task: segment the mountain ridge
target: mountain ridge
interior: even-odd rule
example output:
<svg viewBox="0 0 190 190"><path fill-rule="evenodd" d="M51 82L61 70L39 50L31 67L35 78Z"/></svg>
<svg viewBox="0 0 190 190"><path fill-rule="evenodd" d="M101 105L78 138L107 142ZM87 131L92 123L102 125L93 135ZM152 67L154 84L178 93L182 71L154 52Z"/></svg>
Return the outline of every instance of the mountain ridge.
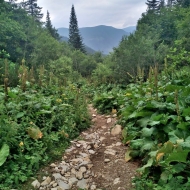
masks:
<svg viewBox="0 0 190 190"><path fill-rule="evenodd" d="M99 26L89 27L85 27L79 28L80 33L83 40L83 43L87 46L96 51L99 51L105 54L109 54L113 49L113 48L118 46L123 36L128 36L132 31L135 26L131 26L132 28L133 29L129 28L129 32L125 31L129 27L122 29L118 29L111 26L101 25L97 25ZM60 36L69 38L69 29L67 28L62 27L57 29Z"/></svg>

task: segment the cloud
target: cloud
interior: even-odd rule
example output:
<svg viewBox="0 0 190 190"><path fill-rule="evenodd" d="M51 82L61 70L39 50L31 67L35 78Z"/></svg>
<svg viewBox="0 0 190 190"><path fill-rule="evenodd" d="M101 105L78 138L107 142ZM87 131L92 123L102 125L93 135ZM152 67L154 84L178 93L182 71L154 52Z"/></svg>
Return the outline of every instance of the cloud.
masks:
<svg viewBox="0 0 190 190"><path fill-rule="evenodd" d="M87 27L101 25L105 25L112 26L117 28L121 28L132 25L136 25L137 21L141 16L142 13L146 11L146 3L145 5L146 0L89 0L55 0L57 1L49 0L38 0L38 5L43 8L42 10L44 14L44 20L48 9L50 13L51 20L53 25L57 28L62 27L69 27L69 21L71 8L72 4L74 5L77 17L79 27Z"/></svg>

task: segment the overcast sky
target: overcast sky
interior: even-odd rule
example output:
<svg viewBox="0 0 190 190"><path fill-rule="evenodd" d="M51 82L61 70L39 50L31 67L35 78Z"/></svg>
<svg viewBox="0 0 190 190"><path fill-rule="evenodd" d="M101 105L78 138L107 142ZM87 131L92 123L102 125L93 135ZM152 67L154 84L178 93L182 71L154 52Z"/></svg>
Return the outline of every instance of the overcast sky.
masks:
<svg viewBox="0 0 190 190"><path fill-rule="evenodd" d="M145 3L148 0L38 0L37 2L40 7L43 7L42 11L46 17L47 10L49 11L51 20L54 27L58 28L63 27L69 28L69 21L72 3L74 5L78 23L79 28L84 27L89 27L93 26L102 25L112 26L116 28L124 28L124 27L136 25L137 21L141 16L142 13L146 11L147 7Z"/></svg>

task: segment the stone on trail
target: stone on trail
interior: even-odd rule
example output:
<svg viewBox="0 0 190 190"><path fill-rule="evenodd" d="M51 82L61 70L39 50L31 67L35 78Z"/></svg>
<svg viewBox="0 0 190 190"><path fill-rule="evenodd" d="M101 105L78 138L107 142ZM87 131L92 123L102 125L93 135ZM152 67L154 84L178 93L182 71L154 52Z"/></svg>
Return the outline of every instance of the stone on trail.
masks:
<svg viewBox="0 0 190 190"><path fill-rule="evenodd" d="M79 172L76 172L76 178L80 180L81 179L83 178L83 173L81 171L77 171Z"/></svg>
<svg viewBox="0 0 190 190"><path fill-rule="evenodd" d="M102 129L106 129L108 127L104 126L101 126Z"/></svg>
<svg viewBox="0 0 190 190"><path fill-rule="evenodd" d="M62 168L61 173L64 173L68 171L69 170L69 166L66 165L62 165L61 168L61 170Z"/></svg>
<svg viewBox="0 0 190 190"><path fill-rule="evenodd" d="M88 155L88 154L80 152L79 154L84 158L89 156Z"/></svg>
<svg viewBox="0 0 190 190"><path fill-rule="evenodd" d="M62 175L59 173L55 173L51 176L53 176L55 180L62 179Z"/></svg>
<svg viewBox="0 0 190 190"><path fill-rule="evenodd" d="M121 146L123 144L120 142L118 142L114 145L117 146Z"/></svg>
<svg viewBox="0 0 190 190"><path fill-rule="evenodd" d="M112 119L110 118L107 119L107 124L111 123Z"/></svg>
<svg viewBox="0 0 190 190"><path fill-rule="evenodd" d="M69 179L69 185L71 186L79 181L78 180L78 179L74 177L73 177Z"/></svg>
<svg viewBox="0 0 190 190"><path fill-rule="evenodd" d="M120 183L120 178L116 178L113 183L115 185L119 183Z"/></svg>
<svg viewBox="0 0 190 190"><path fill-rule="evenodd" d="M91 154L95 154L95 151L90 149L89 152Z"/></svg>
<svg viewBox="0 0 190 190"><path fill-rule="evenodd" d="M57 164L53 163L49 166L52 167L56 167L56 165Z"/></svg>
<svg viewBox="0 0 190 190"><path fill-rule="evenodd" d="M78 180L77 187L83 189L88 189L88 183L87 185L88 181L87 179L83 179L79 181Z"/></svg>
<svg viewBox="0 0 190 190"><path fill-rule="evenodd" d="M51 183L51 179L52 178L48 177L41 183L41 186L45 186L50 184Z"/></svg>
<svg viewBox="0 0 190 190"><path fill-rule="evenodd" d="M72 168L71 170L71 174L74 174L75 176L76 172L75 168Z"/></svg>
<svg viewBox="0 0 190 190"><path fill-rule="evenodd" d="M40 187L40 184L38 180L34 180L36 181L33 181L31 185L36 189Z"/></svg>
<svg viewBox="0 0 190 190"><path fill-rule="evenodd" d="M120 125L116 125L115 127L111 129L111 135L115 136L121 134L122 128L122 126Z"/></svg>
<svg viewBox="0 0 190 190"><path fill-rule="evenodd" d="M105 154L116 155L116 151L111 149L106 149L104 152Z"/></svg>
<svg viewBox="0 0 190 190"><path fill-rule="evenodd" d="M58 180L57 182L60 188L64 189L62 190L66 190L70 189L69 184L68 184L61 180Z"/></svg>
<svg viewBox="0 0 190 190"><path fill-rule="evenodd" d="M96 190L96 185L92 185L90 188L90 190Z"/></svg>
<svg viewBox="0 0 190 190"><path fill-rule="evenodd" d="M82 166L84 167L82 167L78 170L81 171L83 173L85 173L87 171L86 167Z"/></svg>
<svg viewBox="0 0 190 190"><path fill-rule="evenodd" d="M110 162L110 159L105 159L104 162L106 163Z"/></svg>

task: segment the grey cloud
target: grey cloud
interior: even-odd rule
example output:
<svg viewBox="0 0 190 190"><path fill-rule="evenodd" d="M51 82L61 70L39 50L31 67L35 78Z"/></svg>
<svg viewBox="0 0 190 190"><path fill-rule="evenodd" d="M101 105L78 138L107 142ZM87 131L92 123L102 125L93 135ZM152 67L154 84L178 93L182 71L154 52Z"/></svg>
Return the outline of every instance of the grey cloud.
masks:
<svg viewBox="0 0 190 190"><path fill-rule="evenodd" d="M79 27L85 27L101 25L107 25L112 26L117 28L121 28L132 25L136 25L137 21L141 16L142 13L146 11L146 3L145 5L146 0L89 0L71 0L73 1L67 0L38 0L38 5L43 7L44 19L46 15L47 9L50 13L51 19L53 24L56 28L61 27L69 27L69 20L71 8L72 4L74 4L77 17L78 21Z"/></svg>

